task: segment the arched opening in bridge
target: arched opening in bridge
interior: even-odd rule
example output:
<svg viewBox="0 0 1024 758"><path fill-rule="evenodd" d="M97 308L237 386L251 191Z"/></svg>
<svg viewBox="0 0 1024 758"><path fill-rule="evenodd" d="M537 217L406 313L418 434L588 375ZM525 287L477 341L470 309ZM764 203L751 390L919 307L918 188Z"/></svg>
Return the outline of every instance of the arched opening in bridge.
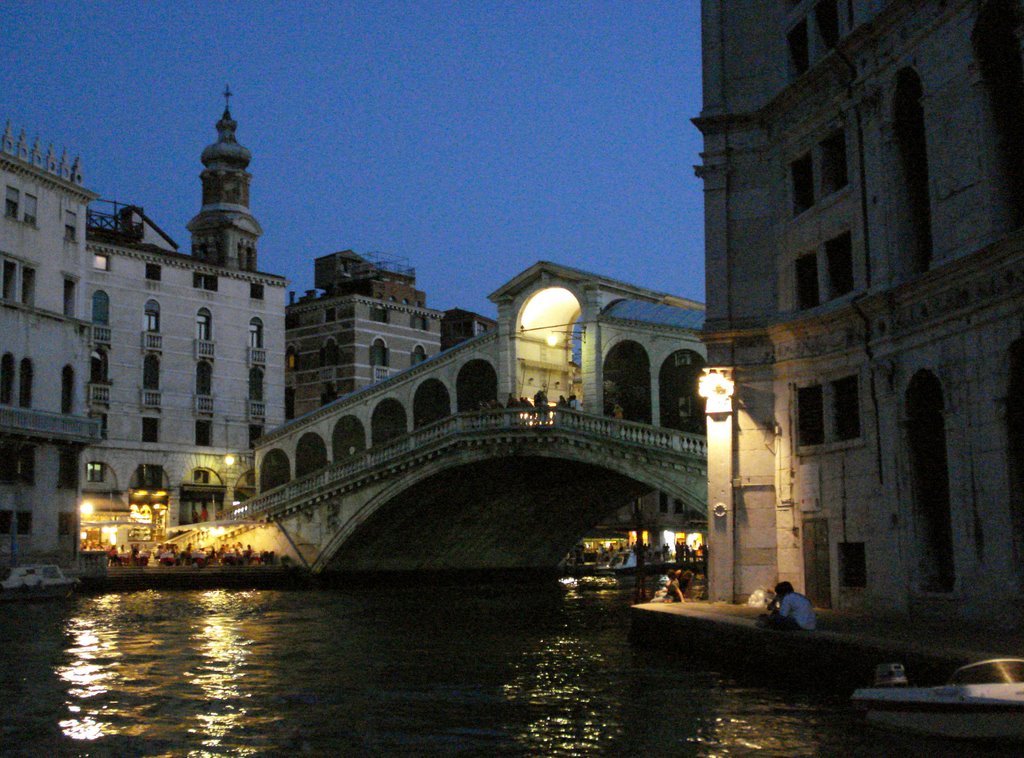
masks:
<svg viewBox="0 0 1024 758"><path fill-rule="evenodd" d="M695 351L683 349L674 352L662 363L659 373L659 390L660 426L696 434L706 434L706 418L702 400L698 392L698 384L705 362L704 358Z"/></svg>
<svg viewBox="0 0 1024 758"><path fill-rule="evenodd" d="M290 482L291 477L290 468L290 462L286 453L282 450L275 448L267 453L263 458L259 476L261 493Z"/></svg>
<svg viewBox="0 0 1024 758"><path fill-rule="evenodd" d="M621 409L621 415L626 420L651 423L651 384L649 360L646 350L637 342L630 340L625 340L616 344L608 353L604 361L604 415L609 416L619 416L617 408Z"/></svg>
<svg viewBox="0 0 1024 758"><path fill-rule="evenodd" d="M919 589L928 592L950 592L954 590L955 576L943 393L940 383L933 373L921 369L911 380L906 396L908 438L913 485L915 530L917 539Z"/></svg>
<svg viewBox="0 0 1024 758"><path fill-rule="evenodd" d="M407 430L406 412L400 402L392 398L386 398L377 405L373 412L371 420L372 446L381 446L396 438L406 434Z"/></svg>
<svg viewBox="0 0 1024 758"><path fill-rule="evenodd" d="M336 462L365 450L366 446L366 436L365 429L361 421L356 416L348 415L338 420L333 430L332 437L332 444L333 460Z"/></svg>
<svg viewBox="0 0 1024 758"><path fill-rule="evenodd" d="M444 418L450 415L451 409L449 393L443 383L436 379L432 378L425 381L417 387L413 402L413 424L416 429Z"/></svg>
<svg viewBox="0 0 1024 758"><path fill-rule="evenodd" d="M1020 586L1024 586L1024 339L1019 339L1011 345L1009 360L1009 379L1006 397L1006 417L1010 504L1013 547L1013 560L1018 572L1017 581Z"/></svg>
<svg viewBox="0 0 1024 758"><path fill-rule="evenodd" d="M517 375L515 392L518 396L533 397L537 391L543 389L551 402L575 394L582 403L582 385L580 371L583 328L578 322L581 314L581 307L575 295L567 289L559 287L549 287L533 294L524 304L519 314L516 338Z"/></svg>
<svg viewBox="0 0 1024 758"><path fill-rule="evenodd" d="M497 375L492 365L484 360L476 359L468 362L461 367L457 376L456 385L456 398L458 412L462 412L480 409L483 405L497 400Z"/></svg>
<svg viewBox="0 0 1024 758"><path fill-rule="evenodd" d="M308 432L299 439L296 448L296 455L295 474L297 478L313 472L327 465L327 450L323 440L316 432Z"/></svg>

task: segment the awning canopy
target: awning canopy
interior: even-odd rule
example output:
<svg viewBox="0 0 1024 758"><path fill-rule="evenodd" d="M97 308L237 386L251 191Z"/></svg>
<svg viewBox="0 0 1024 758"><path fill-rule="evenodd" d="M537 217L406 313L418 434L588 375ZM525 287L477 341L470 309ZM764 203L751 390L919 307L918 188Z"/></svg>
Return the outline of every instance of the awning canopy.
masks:
<svg viewBox="0 0 1024 758"><path fill-rule="evenodd" d="M225 519L188 524L175 525L167 527L166 532L171 533L193 531L202 531L220 527L227 527L256 526L264 524L266 522L258 521L249 521Z"/></svg>

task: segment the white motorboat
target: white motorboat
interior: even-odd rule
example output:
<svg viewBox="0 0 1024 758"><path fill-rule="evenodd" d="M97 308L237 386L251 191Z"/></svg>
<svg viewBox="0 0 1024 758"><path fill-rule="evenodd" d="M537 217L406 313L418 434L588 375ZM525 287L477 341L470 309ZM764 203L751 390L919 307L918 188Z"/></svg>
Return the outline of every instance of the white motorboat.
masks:
<svg viewBox="0 0 1024 758"><path fill-rule="evenodd" d="M951 738L975 739L1024 740L1024 659L1007 658L981 661L964 666L957 670L946 685L933 687L879 686L855 690L852 697L854 704L865 711L869 722L902 730Z"/></svg>
<svg viewBox="0 0 1024 758"><path fill-rule="evenodd" d="M74 578L65 576L59 566L50 564L37 564L12 567L7 575L0 584L0 601L61 598L69 596L78 580Z"/></svg>

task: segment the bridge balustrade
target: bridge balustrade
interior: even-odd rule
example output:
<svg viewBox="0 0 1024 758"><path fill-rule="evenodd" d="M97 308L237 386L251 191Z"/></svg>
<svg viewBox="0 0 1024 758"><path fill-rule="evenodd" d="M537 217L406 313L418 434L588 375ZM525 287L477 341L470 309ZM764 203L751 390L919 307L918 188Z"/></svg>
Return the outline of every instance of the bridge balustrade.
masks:
<svg viewBox="0 0 1024 758"><path fill-rule="evenodd" d="M437 421L379 447L372 447L349 460L338 462L251 499L233 512L232 518L243 519L265 516L293 501L299 500L332 484L396 461L436 442L446 439L504 430L527 433L531 430L566 429L589 436L612 440L649 449L669 451L706 459L707 451L706 439L702 436L635 422L598 416L559 407L541 411L530 409L500 409L465 412Z"/></svg>

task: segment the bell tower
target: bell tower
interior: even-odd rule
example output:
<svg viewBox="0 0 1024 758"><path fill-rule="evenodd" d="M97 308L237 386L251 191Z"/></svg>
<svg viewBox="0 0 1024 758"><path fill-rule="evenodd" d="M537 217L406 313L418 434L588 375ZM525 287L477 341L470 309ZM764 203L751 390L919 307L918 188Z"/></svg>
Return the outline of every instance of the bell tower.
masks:
<svg viewBox="0 0 1024 758"><path fill-rule="evenodd" d="M249 209L249 187L252 175L245 171L251 159L251 152L237 142L235 134L237 122L232 119L229 108L230 89L225 87L225 111L216 125L218 135L217 141L207 146L200 157L205 168L200 175L202 186L202 208L186 227L192 234L192 257L227 268L252 271L257 270L257 240L263 231Z"/></svg>

